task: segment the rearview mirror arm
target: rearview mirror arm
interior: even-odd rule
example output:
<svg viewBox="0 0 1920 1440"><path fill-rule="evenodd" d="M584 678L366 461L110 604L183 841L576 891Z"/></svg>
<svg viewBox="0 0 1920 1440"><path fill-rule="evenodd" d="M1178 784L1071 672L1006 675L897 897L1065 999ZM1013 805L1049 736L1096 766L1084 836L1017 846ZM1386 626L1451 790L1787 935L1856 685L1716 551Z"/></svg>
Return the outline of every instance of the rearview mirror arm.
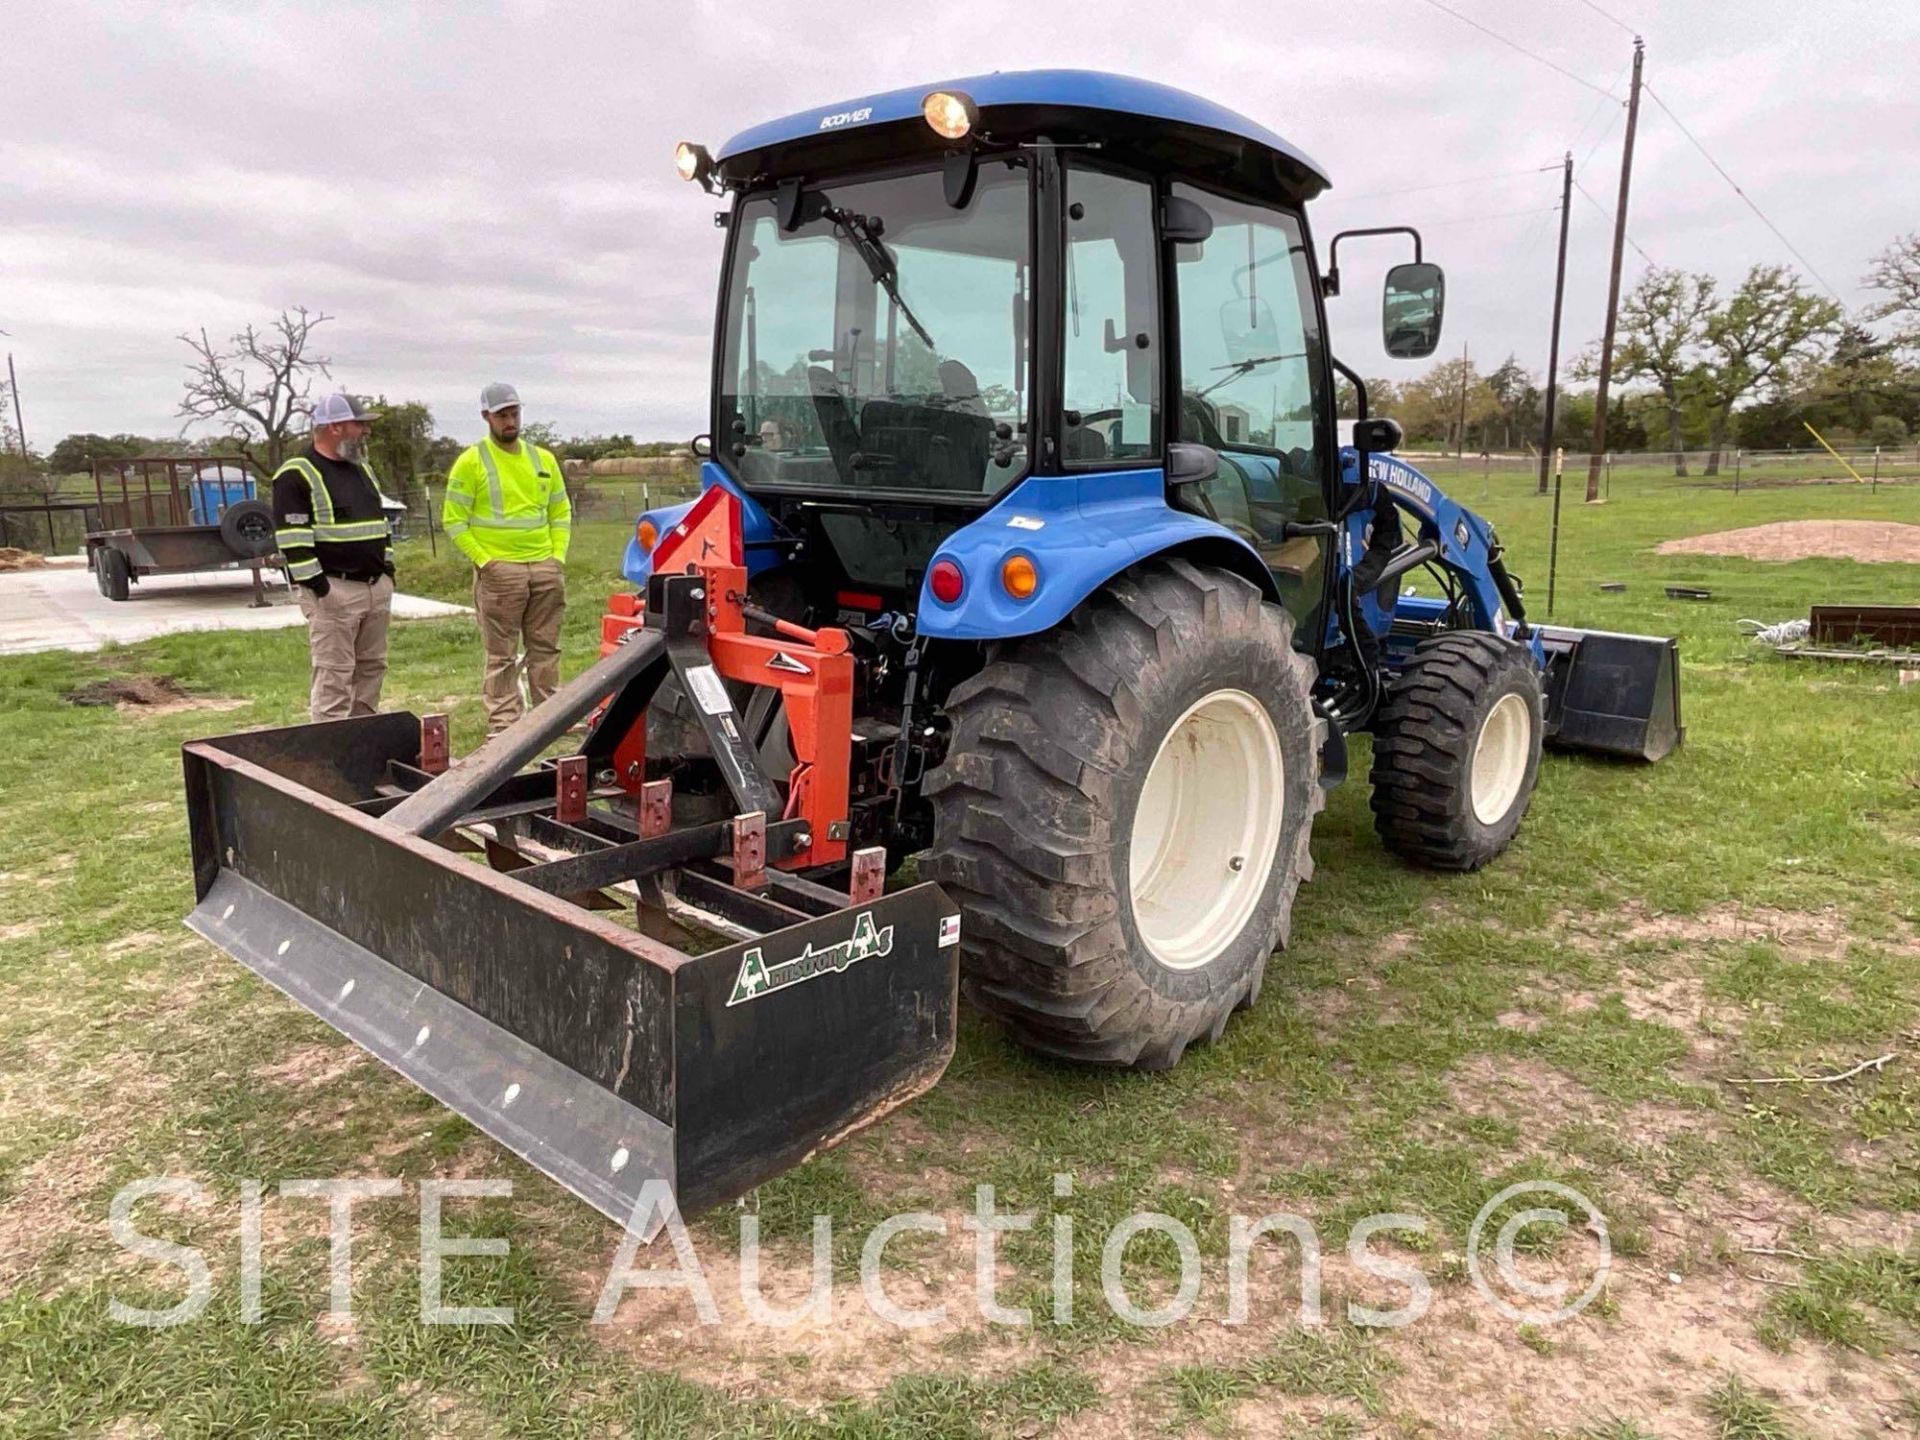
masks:
<svg viewBox="0 0 1920 1440"><path fill-rule="evenodd" d="M1322 295L1327 298L1335 298L1341 292L1336 250L1340 241L1347 238L1403 234L1412 237L1414 245L1414 264L1423 262L1422 240L1418 230L1407 226L1395 226L1347 230L1337 233L1329 243L1329 267L1321 282Z"/></svg>

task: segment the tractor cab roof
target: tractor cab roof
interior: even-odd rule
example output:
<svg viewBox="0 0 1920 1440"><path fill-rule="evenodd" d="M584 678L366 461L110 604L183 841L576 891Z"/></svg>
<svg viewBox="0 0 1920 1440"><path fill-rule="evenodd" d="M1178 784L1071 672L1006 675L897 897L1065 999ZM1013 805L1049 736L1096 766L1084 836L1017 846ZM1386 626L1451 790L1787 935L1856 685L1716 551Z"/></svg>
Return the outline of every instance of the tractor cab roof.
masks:
<svg viewBox="0 0 1920 1440"><path fill-rule="evenodd" d="M1119 158L1260 193L1277 191L1287 199L1303 202L1330 185L1323 169L1294 145L1256 122L1211 101L1160 83L1104 72L1050 69L986 74L889 91L768 121L733 136L716 154L716 169L732 184L761 183L793 175L854 168L912 157L936 158L947 145L926 125L921 108L926 95L937 90L965 92L980 110L980 134L990 141L1025 141L1041 136L1058 143L1096 142Z"/></svg>

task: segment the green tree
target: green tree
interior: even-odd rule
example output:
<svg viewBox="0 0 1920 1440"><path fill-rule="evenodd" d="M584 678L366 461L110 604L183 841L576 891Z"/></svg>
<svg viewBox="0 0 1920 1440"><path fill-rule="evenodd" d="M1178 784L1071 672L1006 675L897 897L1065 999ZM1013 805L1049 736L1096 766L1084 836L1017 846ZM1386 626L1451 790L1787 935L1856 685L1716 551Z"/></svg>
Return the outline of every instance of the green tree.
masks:
<svg viewBox="0 0 1920 1440"><path fill-rule="evenodd" d="M1409 439L1418 439L1463 452L1466 434L1475 427L1482 427L1502 413L1500 399L1469 358L1440 362L1419 379L1402 388L1396 413Z"/></svg>
<svg viewBox="0 0 1920 1440"><path fill-rule="evenodd" d="M108 437L91 433L75 433L65 437L52 448L47 457L47 466L53 473L61 475L91 473L93 460L129 459L151 453L152 442L144 437L123 433Z"/></svg>
<svg viewBox="0 0 1920 1440"><path fill-rule="evenodd" d="M1901 348L1920 349L1920 230L1893 241L1877 256L1862 283L1866 287L1884 292L1887 298L1869 309L1866 316L1871 320L1890 320L1894 322L1893 342Z"/></svg>
<svg viewBox="0 0 1920 1440"><path fill-rule="evenodd" d="M378 413L369 438L369 456L374 472L386 486L408 491L415 489L422 474L427 473L428 452L434 438L435 426L430 408L422 402L390 402L382 395L372 406Z"/></svg>
<svg viewBox="0 0 1920 1440"><path fill-rule="evenodd" d="M1370 415L1398 417L1396 413L1401 400L1401 390L1391 380L1379 377L1365 377ZM1337 415L1342 418L1358 419L1358 398L1354 385L1343 376L1336 379L1335 403Z"/></svg>
<svg viewBox="0 0 1920 1440"><path fill-rule="evenodd" d="M1656 267L1649 269L1621 304L1618 320L1621 342L1615 350L1611 384L1651 381L1664 399L1667 440L1676 476L1688 475L1682 431L1682 410L1698 372L1700 353L1714 309L1716 282L1712 276ZM1598 364L1590 355L1577 362L1576 373L1594 374Z"/></svg>
<svg viewBox="0 0 1920 1440"><path fill-rule="evenodd" d="M1488 425L1498 424L1500 431L1500 449L1513 450L1517 434L1523 442L1531 440L1539 429L1542 398L1530 372L1511 354L1487 379L1487 386L1499 402L1500 412ZM1483 448L1490 448L1491 435L1483 435Z"/></svg>
<svg viewBox="0 0 1920 1440"><path fill-rule="evenodd" d="M1707 319L1703 336L1707 354L1697 371L1702 392L1711 407L1710 454L1705 474L1718 475L1720 456L1728 441L1735 406L1764 387L1790 384L1802 369L1821 360L1825 340L1839 324L1845 312L1837 303L1806 291L1799 276L1783 265L1755 265L1727 304L1716 308Z"/></svg>

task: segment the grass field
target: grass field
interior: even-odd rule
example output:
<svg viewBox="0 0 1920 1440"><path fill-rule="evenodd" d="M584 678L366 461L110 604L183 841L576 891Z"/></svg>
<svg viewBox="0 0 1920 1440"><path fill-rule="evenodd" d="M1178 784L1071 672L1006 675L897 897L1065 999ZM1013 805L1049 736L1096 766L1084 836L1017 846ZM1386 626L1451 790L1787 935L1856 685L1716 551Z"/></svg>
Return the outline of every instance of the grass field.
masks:
<svg viewBox="0 0 1920 1440"><path fill-rule="evenodd" d="M1730 494L1616 473L1610 505L1563 510L1557 621L1682 637L1686 746L1657 768L1550 757L1520 841L1486 872L1437 878L1391 862L1373 840L1364 782L1334 793L1312 843L1318 869L1259 1003L1168 1075L1095 1075L1033 1061L968 1011L952 1071L930 1095L692 1230L722 1317L705 1326L679 1291L631 1291L610 1326L588 1323L620 1238L614 1228L179 927L191 901L176 749L186 737L300 718L307 672L301 632L177 637L104 653L0 659L0 1434L146 1435L1135 1436L1855 1437L1920 1430L1920 690L1884 667L1790 663L1749 644L1733 620L1801 616L1813 600L1920 602L1920 566L1749 562L1651 553L1663 538L1809 516L1920 522L1920 489L1801 485ZM1606 1216L1614 1265L1597 1301L1564 1325L1516 1324L1480 1300L1462 1258L1473 1216L1502 1187L1540 1178L1575 1186ZM769 1299L792 1305L806 1291L813 1215L833 1216L832 1270L844 1279L880 1218L914 1208L957 1223L889 1249L888 1286L902 1304L948 1303L946 1321L910 1332L881 1324L843 1283L832 1320L774 1330L748 1321L737 1293L739 1216L758 1218ZM1197 1237L1206 1279L1193 1318L1161 1330L1125 1324L1100 1297L1101 1239L1121 1216L1143 1208L1178 1217ZM447 1303L514 1306L512 1327L422 1324L417 1182L431 1176L511 1180L513 1199L449 1203L450 1229L506 1238L506 1256L448 1261ZM118 1324L108 1300L167 1307L185 1293L180 1270L122 1253L106 1230L114 1191L149 1174L192 1178L203 1198L143 1202L141 1228L205 1251L214 1297L200 1318L168 1330ZM481 737L478 641L468 621L397 625L388 704L450 711L459 748ZM1285 1211L1313 1221L1325 1252L1325 1324L1297 1324L1300 1273L1290 1241L1259 1249L1247 1323L1225 1324L1229 1217ZM282 1178L399 1176L405 1194L356 1209L352 1321L328 1317L327 1207L274 1193ZM1523 477L1465 478L1457 491L1496 520L1537 607L1544 599L1547 508ZM957 1228L982 1183L1035 1226L1001 1238L1000 1301L1033 1309L1030 1326L988 1324L970 1305L973 1237ZM1409 1287L1353 1265L1344 1250L1354 1220L1394 1210L1426 1222L1373 1247L1431 1284L1431 1312L1390 1332L1352 1324L1348 1307L1404 1304ZM569 663L589 657L626 526L586 526L575 545ZM159 714L75 708L63 694L110 673L173 675L201 705ZM241 1185L267 1181L258 1323L245 1323L237 1262ZM1598 1250L1593 1234L1523 1229L1532 1274L1583 1277ZM1127 1251L1137 1303L1165 1298L1178 1276L1174 1249L1151 1235ZM411 544L400 561L408 589L459 599L463 567ZM1072 1319L1055 1315L1053 1220L1071 1215ZM1841 1083L1750 1086L1740 1079L1834 1074L1889 1052L1896 1058ZM1665 600L1673 583L1711 587L1711 604Z"/></svg>

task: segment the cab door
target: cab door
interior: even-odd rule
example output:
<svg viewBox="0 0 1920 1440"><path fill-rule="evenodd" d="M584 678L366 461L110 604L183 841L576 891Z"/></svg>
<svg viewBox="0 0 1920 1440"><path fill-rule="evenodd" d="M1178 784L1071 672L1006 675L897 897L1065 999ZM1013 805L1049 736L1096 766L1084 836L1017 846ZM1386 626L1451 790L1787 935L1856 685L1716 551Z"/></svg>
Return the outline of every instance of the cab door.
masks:
<svg viewBox="0 0 1920 1440"><path fill-rule="evenodd" d="M1317 649L1330 546L1325 536L1287 535L1287 525L1327 519L1326 484L1329 395L1316 280L1302 222L1295 213L1175 182L1169 193L1203 207L1213 222L1206 241L1174 244L1171 285L1176 334L1172 357L1178 383L1177 439L1209 445L1221 455L1220 471L1212 481L1182 487L1177 502L1213 518L1249 541L1266 562L1288 610L1294 615L1300 648Z"/></svg>

